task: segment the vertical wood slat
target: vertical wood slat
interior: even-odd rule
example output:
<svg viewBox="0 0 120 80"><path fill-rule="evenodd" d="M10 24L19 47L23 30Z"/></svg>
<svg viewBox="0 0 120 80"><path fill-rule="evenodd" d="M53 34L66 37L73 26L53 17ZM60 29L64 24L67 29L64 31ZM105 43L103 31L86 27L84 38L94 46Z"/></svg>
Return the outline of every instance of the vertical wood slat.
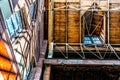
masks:
<svg viewBox="0 0 120 80"><path fill-rule="evenodd" d="M51 67L50 65L46 65L46 68L44 74L44 79L42 80L50 80Z"/></svg>

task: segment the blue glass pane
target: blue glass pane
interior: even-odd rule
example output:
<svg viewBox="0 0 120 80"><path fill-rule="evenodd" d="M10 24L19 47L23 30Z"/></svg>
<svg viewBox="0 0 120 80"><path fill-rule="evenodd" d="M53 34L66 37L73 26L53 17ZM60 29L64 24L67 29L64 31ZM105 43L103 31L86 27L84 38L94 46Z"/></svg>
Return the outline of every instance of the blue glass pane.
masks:
<svg viewBox="0 0 120 80"><path fill-rule="evenodd" d="M96 44L102 44L102 42L100 41L93 41L95 45Z"/></svg>
<svg viewBox="0 0 120 80"><path fill-rule="evenodd" d="M92 44L92 42L90 41L84 41L84 44Z"/></svg>
<svg viewBox="0 0 120 80"><path fill-rule="evenodd" d="M92 37L88 37L88 36L84 38L84 43L87 44L102 44L102 43L99 37L94 37L96 36Z"/></svg>
<svg viewBox="0 0 120 80"><path fill-rule="evenodd" d="M13 24L14 25L15 31L19 30L19 28L16 18L15 14L11 16Z"/></svg>
<svg viewBox="0 0 120 80"><path fill-rule="evenodd" d="M90 38L89 37L85 37L84 40L86 41L90 41Z"/></svg>
<svg viewBox="0 0 120 80"><path fill-rule="evenodd" d="M97 37L92 37L92 40L99 40L99 38Z"/></svg>
<svg viewBox="0 0 120 80"><path fill-rule="evenodd" d="M6 22L8 30L10 36L12 36L14 33L13 22L12 24L11 18L10 18L6 20Z"/></svg>
<svg viewBox="0 0 120 80"><path fill-rule="evenodd" d="M19 31L21 31L23 27L22 24L20 13L19 11L15 13L17 22L19 27Z"/></svg>
<svg viewBox="0 0 120 80"><path fill-rule="evenodd" d="M99 37L92 37L92 40L94 44L102 44L101 39L100 41Z"/></svg>
<svg viewBox="0 0 120 80"><path fill-rule="evenodd" d="M33 18L34 8L34 4L31 4L29 7L30 15L31 20Z"/></svg>

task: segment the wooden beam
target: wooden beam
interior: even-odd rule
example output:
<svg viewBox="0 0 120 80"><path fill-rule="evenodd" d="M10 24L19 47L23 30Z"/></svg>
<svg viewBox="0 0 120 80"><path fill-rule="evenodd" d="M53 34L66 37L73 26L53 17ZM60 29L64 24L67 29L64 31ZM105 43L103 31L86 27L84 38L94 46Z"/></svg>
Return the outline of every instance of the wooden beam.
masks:
<svg viewBox="0 0 120 80"><path fill-rule="evenodd" d="M120 65L120 60L87 60L73 59L66 59L68 60L64 59L45 59L44 61L44 65L45 64L49 65L47 64L52 65L110 65L108 66L112 65L110 66L115 65Z"/></svg>
<svg viewBox="0 0 120 80"><path fill-rule="evenodd" d="M48 40L49 48L49 52L48 56L51 56L52 55L52 51L51 53L52 49L51 44L53 40L53 9L52 11L53 7L53 3L51 2L54 0L49 0L48 4L49 2L49 9L50 9L48 13L49 13L48 17L49 15L48 24Z"/></svg>
<svg viewBox="0 0 120 80"><path fill-rule="evenodd" d="M44 74L43 80L50 80L50 78L51 66L50 65L46 65L45 71Z"/></svg>
<svg viewBox="0 0 120 80"><path fill-rule="evenodd" d="M30 80L41 80L39 79L41 78L43 69L42 70L43 66L43 61L45 57L47 46L47 41L45 39L43 43L44 44L41 50L39 60L37 63L35 70L36 72L34 74L35 77L32 78L32 75ZM34 78L35 79L33 79L33 78Z"/></svg>
<svg viewBox="0 0 120 80"><path fill-rule="evenodd" d="M104 29L104 41L103 41L105 45L106 41L106 28L107 30L106 25L106 16L104 11L104 21L103 25Z"/></svg>

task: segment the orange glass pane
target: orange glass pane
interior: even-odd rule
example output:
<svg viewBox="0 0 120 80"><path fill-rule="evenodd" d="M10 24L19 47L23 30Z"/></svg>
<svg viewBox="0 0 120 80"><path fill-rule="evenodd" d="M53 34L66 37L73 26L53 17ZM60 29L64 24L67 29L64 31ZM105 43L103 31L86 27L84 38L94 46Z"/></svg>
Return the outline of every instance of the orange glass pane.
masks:
<svg viewBox="0 0 120 80"><path fill-rule="evenodd" d="M5 44L1 39L0 42L0 55L2 55L8 58L10 58L7 52L7 50Z"/></svg>
<svg viewBox="0 0 120 80"><path fill-rule="evenodd" d="M16 80L16 74L9 73L1 71L0 71L4 79L5 80Z"/></svg>
<svg viewBox="0 0 120 80"><path fill-rule="evenodd" d="M0 69L12 72L14 72L13 66L11 61L8 60L0 56Z"/></svg>
<svg viewBox="0 0 120 80"><path fill-rule="evenodd" d="M9 61L10 58L6 48L6 44L1 40L0 41L0 70L3 70L1 71L0 71L4 79L5 80L16 80L16 74L12 74L12 72L15 73L14 69L12 64L14 63L10 60ZM7 71L9 72L4 72ZM1 55L2 55L2 56L1 57ZM3 58L3 56L4 56L4 57Z"/></svg>

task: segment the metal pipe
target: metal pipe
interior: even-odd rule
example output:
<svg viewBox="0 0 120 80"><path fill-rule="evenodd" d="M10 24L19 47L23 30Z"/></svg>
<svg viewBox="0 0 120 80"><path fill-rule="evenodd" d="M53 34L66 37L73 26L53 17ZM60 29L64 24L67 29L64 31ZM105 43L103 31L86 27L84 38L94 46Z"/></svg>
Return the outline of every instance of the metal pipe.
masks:
<svg viewBox="0 0 120 80"><path fill-rule="evenodd" d="M82 30L81 26L82 28L81 22L82 24L81 17L81 10L80 12L80 22L79 20L80 24L80 43L82 43L81 36L82 36L81 33L82 33L81 30L82 32L81 28ZM80 0L80 4L81 4L81 0ZM80 6L81 8L81 5Z"/></svg>
<svg viewBox="0 0 120 80"><path fill-rule="evenodd" d="M83 59L85 59L85 53L82 45L80 45L81 51L83 54Z"/></svg>
<svg viewBox="0 0 120 80"><path fill-rule="evenodd" d="M85 46L83 47L90 52L92 54L98 58L101 59L101 57L100 57L90 50Z"/></svg>
<svg viewBox="0 0 120 80"><path fill-rule="evenodd" d="M110 45L109 44L111 51L113 51L117 58L120 60L120 56L115 52L114 48Z"/></svg>
<svg viewBox="0 0 120 80"><path fill-rule="evenodd" d="M81 43L52 43L55 45L63 45L67 44L74 45L84 45ZM100 46L105 45L109 45L107 44L88 44L91 45L96 45ZM120 44L109 44L115 46L120 46Z"/></svg>
<svg viewBox="0 0 120 80"><path fill-rule="evenodd" d="M110 0L108 0L108 14L107 12L108 16L107 18L108 22L108 31L107 29L108 33L108 45L110 43L109 39L110 33L109 35L110 25L110 21L109 23L110 19L109 21L110 17L109 19L110 15L110 11L109 13L110 7L109 6Z"/></svg>
<svg viewBox="0 0 120 80"><path fill-rule="evenodd" d="M65 12L66 20L66 24L65 29L66 33L65 31L66 39L65 38L66 41L64 42L68 43L68 28L67 30L68 24L68 15L67 6ZM66 56L68 59L68 44L66 44ZM69 1L66 0L66 6L69 4L67 2Z"/></svg>
<svg viewBox="0 0 120 80"><path fill-rule="evenodd" d="M103 58L97 46L95 44L95 48L97 52L98 53L99 53L100 58L103 59Z"/></svg>
<svg viewBox="0 0 120 80"><path fill-rule="evenodd" d="M64 57L65 58L67 57L65 56L63 51L58 47L56 45L56 47L59 51Z"/></svg>
<svg viewBox="0 0 120 80"><path fill-rule="evenodd" d="M77 10L75 9L67 9L67 10L71 10L75 11L73 10L80 11L100 11L97 9L92 10L88 9L90 10L84 9ZM49 11L52 10L50 11L54 10L57 11L61 10L65 11L66 9L45 9ZM120 10L113 10L111 9L108 11L113 12L117 12L115 11L120 12ZM105 10L101 10L107 12L108 10L109 9Z"/></svg>
<svg viewBox="0 0 120 80"><path fill-rule="evenodd" d="M94 46L96 45L99 46L109 45L107 44L88 44L76 43L53 43L53 45L67 45L65 44L73 45L77 45L75 46L79 45L83 45Z"/></svg>
<svg viewBox="0 0 120 80"><path fill-rule="evenodd" d="M103 56L104 59L106 55L109 47L108 45L107 48Z"/></svg>
<svg viewBox="0 0 120 80"><path fill-rule="evenodd" d="M79 54L79 52L77 52L74 48L69 45L68 46L76 53L83 59L84 57Z"/></svg>

